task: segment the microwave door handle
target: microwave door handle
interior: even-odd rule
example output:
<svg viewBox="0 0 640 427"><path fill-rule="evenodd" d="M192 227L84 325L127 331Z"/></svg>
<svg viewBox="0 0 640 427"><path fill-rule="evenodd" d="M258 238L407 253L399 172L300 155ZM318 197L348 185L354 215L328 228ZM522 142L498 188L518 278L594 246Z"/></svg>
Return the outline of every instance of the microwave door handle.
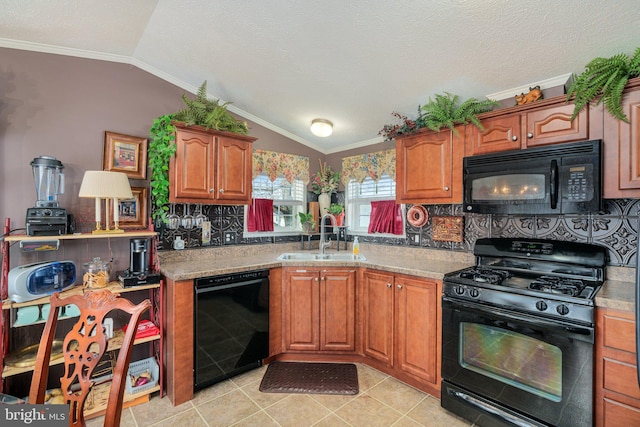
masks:
<svg viewBox="0 0 640 427"><path fill-rule="evenodd" d="M556 209L558 200L558 168L556 160L552 160L550 167L550 201L552 209Z"/></svg>

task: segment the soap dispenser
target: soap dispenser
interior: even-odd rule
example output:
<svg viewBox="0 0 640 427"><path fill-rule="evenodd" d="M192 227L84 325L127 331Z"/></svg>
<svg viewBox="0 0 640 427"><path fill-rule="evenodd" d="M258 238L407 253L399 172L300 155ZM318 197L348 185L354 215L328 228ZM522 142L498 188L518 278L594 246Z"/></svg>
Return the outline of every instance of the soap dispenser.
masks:
<svg viewBox="0 0 640 427"><path fill-rule="evenodd" d="M358 236L356 236L354 237L353 246L353 255L359 255L359 245Z"/></svg>

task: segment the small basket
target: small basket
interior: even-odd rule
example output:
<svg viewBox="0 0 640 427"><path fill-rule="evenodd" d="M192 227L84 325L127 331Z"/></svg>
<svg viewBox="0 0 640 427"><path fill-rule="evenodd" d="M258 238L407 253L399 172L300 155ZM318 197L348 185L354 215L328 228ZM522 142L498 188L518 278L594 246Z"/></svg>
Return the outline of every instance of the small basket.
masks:
<svg viewBox="0 0 640 427"><path fill-rule="evenodd" d="M159 374L159 367L154 357L152 357L131 363L130 362L126 380L126 390L128 394L136 394L145 391L154 387L158 384ZM131 384L131 380L132 376L138 376L149 369L151 376L151 380L146 384L136 387Z"/></svg>

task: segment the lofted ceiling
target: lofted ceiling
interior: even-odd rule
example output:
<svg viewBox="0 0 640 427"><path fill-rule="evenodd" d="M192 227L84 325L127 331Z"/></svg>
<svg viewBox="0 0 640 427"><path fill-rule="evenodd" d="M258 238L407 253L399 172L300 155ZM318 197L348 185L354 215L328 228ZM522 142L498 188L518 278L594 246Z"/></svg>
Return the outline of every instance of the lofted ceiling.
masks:
<svg viewBox="0 0 640 427"><path fill-rule="evenodd" d="M623 53L631 55L639 45L640 8L637 0L399 0L395 1L331 0L0 0L0 47L40 51L133 64L193 93L206 79L209 96L233 103L229 110L322 152L330 153L381 142L378 132L386 123L394 123L393 111L415 118L418 106L438 93L450 92L464 99L502 92L517 94L522 89L554 77L581 72L592 58ZM309 128L312 118L326 118L334 123L334 134L327 138L314 137Z"/></svg>

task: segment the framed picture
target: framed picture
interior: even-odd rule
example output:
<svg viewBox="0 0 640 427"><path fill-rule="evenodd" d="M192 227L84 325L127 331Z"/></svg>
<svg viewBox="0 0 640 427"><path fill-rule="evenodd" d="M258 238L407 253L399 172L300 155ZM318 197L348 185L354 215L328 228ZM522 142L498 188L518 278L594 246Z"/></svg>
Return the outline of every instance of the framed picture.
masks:
<svg viewBox="0 0 640 427"><path fill-rule="evenodd" d="M129 178L136 179L146 179L147 169L147 139L106 131L105 136L103 164L103 170L107 171L124 172Z"/></svg>
<svg viewBox="0 0 640 427"><path fill-rule="evenodd" d="M119 225L121 229L147 229L147 187L131 187L133 195L133 199L124 199L118 201Z"/></svg>

